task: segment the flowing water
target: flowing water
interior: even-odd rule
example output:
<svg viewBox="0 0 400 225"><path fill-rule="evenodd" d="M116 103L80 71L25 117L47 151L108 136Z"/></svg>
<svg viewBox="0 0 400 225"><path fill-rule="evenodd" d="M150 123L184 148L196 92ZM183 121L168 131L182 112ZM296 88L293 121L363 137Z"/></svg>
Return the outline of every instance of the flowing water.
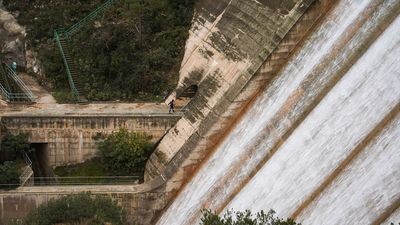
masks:
<svg viewBox="0 0 400 225"><path fill-rule="evenodd" d="M387 214L388 220L399 218L398 211L392 212L400 198L400 126L399 110L400 98L400 23L398 0L379 1L375 0L341 0L288 63L277 77L236 125L232 131L184 188L156 224L165 225L198 224L201 215L200 210L206 208L221 211L232 208L236 210L250 209L254 211L274 209L283 217L294 216L304 224L375 224L383 214Z"/></svg>

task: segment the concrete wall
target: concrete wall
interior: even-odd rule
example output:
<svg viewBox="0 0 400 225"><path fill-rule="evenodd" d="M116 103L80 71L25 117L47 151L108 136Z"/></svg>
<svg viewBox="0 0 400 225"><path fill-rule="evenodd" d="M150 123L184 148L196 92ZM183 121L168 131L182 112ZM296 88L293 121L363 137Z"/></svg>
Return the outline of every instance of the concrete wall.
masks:
<svg viewBox="0 0 400 225"><path fill-rule="evenodd" d="M154 142L158 141L165 133L169 129L174 125L179 118L179 115L156 115L152 116L71 116L61 117L43 116L39 117L31 116L12 116L2 117L2 124L10 133L27 133L32 143L48 143L48 160L50 165L55 166L77 163L79 163L91 158L97 154L96 145L100 140L120 128L126 128L132 131L143 132L151 136Z"/></svg>
<svg viewBox="0 0 400 225"><path fill-rule="evenodd" d="M146 167L146 180L151 179L165 171L167 165L176 157L183 158L177 154L186 149L193 149L206 134L219 117L225 112L241 91L256 73L260 67L276 48L288 32L314 0L286 1L272 5L268 2L260 1L234 0L228 2L224 1L217 4L213 1L199 1L194 21L186 47L186 52L182 64L180 74L180 80L176 91L170 98L177 96L190 85L197 84L199 88L197 94L188 106L188 112L183 116L169 133L163 138L156 151L151 157Z"/></svg>
<svg viewBox="0 0 400 225"><path fill-rule="evenodd" d="M392 47L399 45L400 2L393 0L387 1L373 0L360 3L349 0L342 0L333 5L327 16L318 19L313 30L290 55L288 63L276 74L280 59L284 61L285 49L292 49L291 43L306 30L300 23L295 25L260 71L259 82L266 80L266 87L255 100L242 118L232 121L227 111L217 120L222 122L224 115L228 115L226 123L234 124L220 143L212 141L220 139L224 132L220 130L219 122L212 125L209 138L202 137L194 149L180 154L185 160L174 177L185 177L183 168L197 171L187 173L191 176L159 220L158 225L185 224L197 224L202 207L222 213L228 209L259 211L272 208L276 210L279 216L297 218L304 224L381 224L391 213L396 214L400 205L398 171L400 160L394 152L399 149L398 135L400 94L398 70L400 49ZM248 83L248 92L242 92L243 100L257 87L257 79ZM304 24L312 21L313 15L307 13L303 16ZM211 148L211 153L206 154L206 160L201 154L201 149ZM169 178L170 189L178 189L179 182L173 183ZM212 144L219 145L214 152ZM324 11L321 7L314 15Z"/></svg>
<svg viewBox="0 0 400 225"><path fill-rule="evenodd" d="M289 31L296 23L313 1L312 0L288 1L274 5L264 1L255 1L235 0L228 3L221 2L216 9L210 10L216 4L211 1L200 1L194 24L191 30L191 34L187 42L187 47L181 70L181 78L175 93L177 97L189 85L198 84L199 88L197 94L188 106L188 111L162 140L156 151L150 158L146 166L145 180L149 180L163 173L169 163L180 164L196 146L209 145L209 131L225 113L231 107L234 111L240 107L235 99L252 79L268 57L280 58L278 66L282 65L288 52L287 47L296 43L295 41L284 46L282 54L271 55L282 41ZM254 94L253 90L237 101L242 102ZM312 25L306 23L302 29ZM288 42L292 41L289 37Z"/></svg>
<svg viewBox="0 0 400 225"><path fill-rule="evenodd" d="M178 87L171 97L178 95L190 85L197 84L199 89L183 118L178 121L163 139L147 165L146 183L135 186L79 187L47 187L23 189L12 192L0 194L0 203L3 202L3 217L16 208L21 208L24 203L33 201L31 208L35 207L51 197L82 191L90 191L94 194L107 194L116 199L128 212L131 218L136 218L137 224L147 225L155 223L160 213L168 204L185 181L220 140L238 116L261 89L285 63L291 52L298 47L302 39L326 9L326 3L318 3L300 19L313 0L291 1L270 1L275 4L264 1L250 1L244 0L220 1L200 0L197 4L196 14L187 44ZM91 127L91 122L85 122L81 131ZM79 139L79 132L74 132L75 139ZM26 209L20 215L25 215L30 209ZM299 20L301 25L292 28ZM93 132L89 137L97 132Z"/></svg>
<svg viewBox="0 0 400 225"><path fill-rule="evenodd" d="M325 14L330 9L332 1L326 0L314 2L306 12L299 20L282 40L279 44L276 49L268 58L241 91L228 105L226 110L205 127L202 127L204 133L199 139L197 143L189 142L185 143L188 147L178 154L185 155L179 167L168 180L166 190L173 199L175 193L179 191L182 186L193 174L198 168L206 157L210 155L220 143L224 140L225 136L252 104L262 90L266 88L276 76L294 52L301 48L304 40L313 29L312 29Z"/></svg>
<svg viewBox="0 0 400 225"><path fill-rule="evenodd" d="M117 192L113 192L109 190L107 193L95 193L99 195L111 197L120 206L127 212L128 220L129 225L150 224L151 219L164 207L165 197L164 192L155 192L147 191L134 193L128 192L121 193ZM56 199L73 192L54 191L54 188L52 193L49 189L49 193L10 193L4 194L0 193L0 225L7 224L11 219L20 218L24 218L31 210L36 208L40 205L47 202L52 199Z"/></svg>

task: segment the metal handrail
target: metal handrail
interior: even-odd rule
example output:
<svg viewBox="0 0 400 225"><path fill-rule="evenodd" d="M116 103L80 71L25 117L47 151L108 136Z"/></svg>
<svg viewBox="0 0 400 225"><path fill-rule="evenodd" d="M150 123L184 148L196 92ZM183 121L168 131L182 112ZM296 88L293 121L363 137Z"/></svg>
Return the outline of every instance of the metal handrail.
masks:
<svg viewBox="0 0 400 225"><path fill-rule="evenodd" d="M32 167L32 162L25 151L23 151L23 157L25 161L28 166Z"/></svg>
<svg viewBox="0 0 400 225"><path fill-rule="evenodd" d="M0 87L1 93L4 97L5 99L9 99L9 93L6 89L6 87L5 89L1 83L0 82Z"/></svg>
<svg viewBox="0 0 400 225"><path fill-rule="evenodd" d="M64 50L62 46L60 40L60 36L56 29L54 32L55 39L58 47L62 56L64 64L65 65L68 77L68 80L71 88L74 94L78 99L79 96L79 92L76 87L73 80L69 65L66 59Z"/></svg>
<svg viewBox="0 0 400 225"><path fill-rule="evenodd" d="M21 90L25 93L27 98L29 98L29 100L33 102L34 101L36 97L34 95L31 91L25 84L18 76L16 73L10 66L6 65L6 71L9 76L10 77L15 81Z"/></svg>
<svg viewBox="0 0 400 225"><path fill-rule="evenodd" d="M74 80L72 76L70 67L66 58L64 50L61 44L60 39L63 38L68 39L80 29L84 26L90 21L94 19L98 14L102 12L114 3L117 0L108 0L102 4L90 13L85 17L73 25L66 29L64 28L59 28L54 30L54 37L61 54L63 59L64 64L66 68L69 83L73 93L77 98L78 100L80 94L78 90L75 85Z"/></svg>
<svg viewBox="0 0 400 225"><path fill-rule="evenodd" d="M28 180L32 177L34 173L32 167L32 162L25 151L22 154L23 157L27 165L22 173L21 172L20 179L20 186L24 186Z"/></svg>
<svg viewBox="0 0 400 225"><path fill-rule="evenodd" d="M84 26L90 21L92 20L100 13L110 6L116 1L114 0L108 0L105 2L90 13L85 17L70 27L66 29L64 35L65 33L66 37L69 37Z"/></svg>
<svg viewBox="0 0 400 225"><path fill-rule="evenodd" d="M1 93L0 94L2 94L6 100L10 101L12 100L16 100L21 99L19 100L26 99L30 99L28 100L32 101L30 96L29 96L25 93L14 93L10 92L1 84L0 83L0 87Z"/></svg>
<svg viewBox="0 0 400 225"><path fill-rule="evenodd" d="M108 185L129 184L138 184L141 180L141 176L92 176L70 177L60 177L34 177L34 181L32 185L37 186L55 186L78 185Z"/></svg>

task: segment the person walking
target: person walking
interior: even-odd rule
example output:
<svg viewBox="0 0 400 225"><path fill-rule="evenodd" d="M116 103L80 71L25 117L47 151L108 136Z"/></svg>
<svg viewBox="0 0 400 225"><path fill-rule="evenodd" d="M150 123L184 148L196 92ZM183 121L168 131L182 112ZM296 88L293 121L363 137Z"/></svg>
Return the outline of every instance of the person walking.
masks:
<svg viewBox="0 0 400 225"><path fill-rule="evenodd" d="M12 70L16 73L17 69L17 64L14 60L11 65Z"/></svg>
<svg viewBox="0 0 400 225"><path fill-rule="evenodd" d="M169 113L174 113L175 102L173 98L168 104L169 106Z"/></svg>

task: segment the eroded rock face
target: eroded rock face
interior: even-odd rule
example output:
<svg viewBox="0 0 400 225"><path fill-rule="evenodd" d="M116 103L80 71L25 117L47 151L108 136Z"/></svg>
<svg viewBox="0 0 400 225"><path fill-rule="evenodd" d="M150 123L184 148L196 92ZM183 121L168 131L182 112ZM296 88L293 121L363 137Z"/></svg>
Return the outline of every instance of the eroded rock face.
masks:
<svg viewBox="0 0 400 225"><path fill-rule="evenodd" d="M26 33L25 28L18 24L16 20L12 14L5 10L2 6L2 1L0 1L0 51L3 55L4 59L6 63L11 63L12 61L16 61L19 67L26 67L25 48L25 39Z"/></svg>

